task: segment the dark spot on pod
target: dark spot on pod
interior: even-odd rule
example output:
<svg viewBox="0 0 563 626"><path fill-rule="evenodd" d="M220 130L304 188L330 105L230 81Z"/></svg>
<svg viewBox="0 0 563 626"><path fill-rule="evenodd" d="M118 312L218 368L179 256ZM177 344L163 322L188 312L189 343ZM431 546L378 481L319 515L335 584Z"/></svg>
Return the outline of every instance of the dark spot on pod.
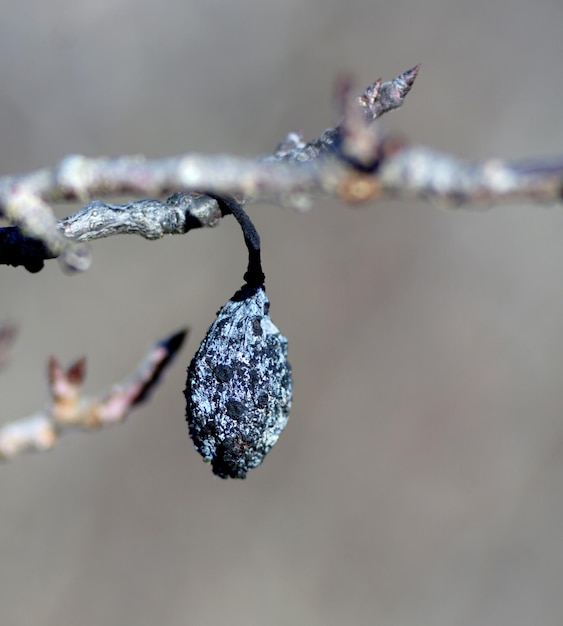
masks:
<svg viewBox="0 0 563 626"><path fill-rule="evenodd" d="M214 373L217 380L221 382L227 382L233 377L233 372L231 368L221 364L219 364L214 368Z"/></svg>
<svg viewBox="0 0 563 626"><path fill-rule="evenodd" d="M249 375L249 382L252 386L256 386L258 385L260 381L260 377L259 373L254 370L250 370Z"/></svg>
<svg viewBox="0 0 563 626"><path fill-rule="evenodd" d="M262 330L261 319L263 318L259 317L255 317L252 321L252 329L254 334L257 335L262 335L263 331Z"/></svg>
<svg viewBox="0 0 563 626"><path fill-rule="evenodd" d="M268 394L264 392L263 392L258 395L256 402L256 406L260 408L266 408L268 404Z"/></svg>
<svg viewBox="0 0 563 626"><path fill-rule="evenodd" d="M226 412L228 416L234 419L238 420L242 418L245 412L245 408L243 404L237 400L229 399L226 403Z"/></svg>

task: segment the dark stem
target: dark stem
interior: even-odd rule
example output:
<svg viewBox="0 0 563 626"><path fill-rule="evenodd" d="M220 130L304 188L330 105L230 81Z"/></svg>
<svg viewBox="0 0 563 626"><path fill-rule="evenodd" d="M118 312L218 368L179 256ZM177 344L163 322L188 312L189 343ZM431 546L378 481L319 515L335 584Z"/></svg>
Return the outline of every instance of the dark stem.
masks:
<svg viewBox="0 0 563 626"><path fill-rule="evenodd" d="M207 194L216 199L223 215L232 214L238 222L241 227L249 256L247 273L243 277L249 287L258 287L263 285L265 280L265 276L262 269L261 258L261 254L260 237L254 225L244 210L243 206L230 197L220 196L216 196L212 194Z"/></svg>

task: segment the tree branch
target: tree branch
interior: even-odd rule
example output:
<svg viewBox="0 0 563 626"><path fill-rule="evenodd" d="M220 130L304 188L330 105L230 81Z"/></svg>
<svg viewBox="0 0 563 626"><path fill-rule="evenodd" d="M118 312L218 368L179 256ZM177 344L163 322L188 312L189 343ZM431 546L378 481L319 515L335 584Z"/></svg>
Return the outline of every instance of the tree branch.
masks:
<svg viewBox="0 0 563 626"><path fill-rule="evenodd" d="M53 449L60 437L74 430L90 431L125 421L131 410L146 400L159 381L161 376L183 344L187 330L183 330L164 339L151 348L145 358L128 378L116 385L104 397L88 398L81 398L81 388L85 375L85 359L80 359L65 371L54 358L50 359L48 369L51 400L46 408L32 416L6 424L0 428L0 462L9 460L25 451L44 451Z"/></svg>
<svg viewBox="0 0 563 626"><path fill-rule="evenodd" d="M74 270L86 270L91 262L88 249L76 242L122 233L134 233L152 239L168 234L184 233L194 227L215 225L221 215L216 201L199 197L173 196L163 203L156 200L147 200L119 205L111 205L95 201L74 215L57 223L48 204L99 196L131 193L137 195L162 196L173 191L191 191L203 189L220 194L241 194L256 200L267 200L284 204L309 204L308 194L315 190L307 179L315 176L314 171L299 173L304 164L332 151L339 138L340 127L335 127L310 144L304 144L295 133L274 154L258 163L253 159L239 159L232 157L191 155L149 162L141 157L122 157L115 159L89 159L78 156L67 157L59 166L26 175L0 178L0 215L9 219L23 236L12 231L0 232L0 264L22 265L30 271L39 271L46 259L60 257L64 268ZM418 73L418 65L388 83L375 82L355 101L368 122L388 111L401 106ZM302 180L303 192L296 195L289 189L298 182L295 178ZM300 165L288 169L287 164ZM205 183L209 180L213 181L211 187Z"/></svg>
<svg viewBox="0 0 563 626"><path fill-rule="evenodd" d="M23 265L31 271L39 271L46 259L59 257L68 269L87 269L90 255L82 242L118 234L136 234L153 240L167 234L183 234L194 228L215 226L222 216L220 208L212 197L195 192L234 196L242 202L269 202L306 209L316 195L335 197L346 203L364 202L379 199L408 199L433 200L445 206L491 205L510 201L555 202L563 198L563 157L515 163L494 158L481 162L470 162L421 146L410 146L401 138L383 133L374 122L383 114L402 105L420 69L417 65L388 83L377 81L356 98L350 98L350 81L342 81L338 97L344 117L342 122L309 143L304 143L299 133L290 133L272 154L258 160L224 155L187 154L171 158L148 160L138 156L92 159L80 156L68 156L58 167L23 176L0 178L0 213L12 221L19 230L0 229L0 264ZM58 221L50 217L47 203L123 194L160 197L177 192L166 200L143 200L119 204L109 204L95 200L76 213Z"/></svg>
<svg viewBox="0 0 563 626"><path fill-rule="evenodd" d="M507 161L499 159L490 159L480 162L470 162L421 146L412 146L399 151L391 158L382 163L378 176L381 186L381 197L394 198L413 198L435 201L445 206L471 208L480 205L490 206L510 202L560 202L563 198L563 157L529 159L524 161Z"/></svg>

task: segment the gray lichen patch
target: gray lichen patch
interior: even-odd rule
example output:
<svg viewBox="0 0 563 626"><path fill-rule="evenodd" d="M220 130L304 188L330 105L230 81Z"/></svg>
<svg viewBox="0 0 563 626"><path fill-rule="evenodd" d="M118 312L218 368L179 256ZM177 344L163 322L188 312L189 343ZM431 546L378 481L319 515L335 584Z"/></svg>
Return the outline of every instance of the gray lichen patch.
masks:
<svg viewBox="0 0 563 626"><path fill-rule="evenodd" d="M213 472L223 478L245 478L248 471L261 463L268 452L278 439L288 420L292 396L292 383L291 368L287 358L287 340L269 318L269 302L263 286L251 287L247 285L240 290L221 308L189 367L185 393L187 404L186 415L193 444L206 461L211 463Z"/></svg>

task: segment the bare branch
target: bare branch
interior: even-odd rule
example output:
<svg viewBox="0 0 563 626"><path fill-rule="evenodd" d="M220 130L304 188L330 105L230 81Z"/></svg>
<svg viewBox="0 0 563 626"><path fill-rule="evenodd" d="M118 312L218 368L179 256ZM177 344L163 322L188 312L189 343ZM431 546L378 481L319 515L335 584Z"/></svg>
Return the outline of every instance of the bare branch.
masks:
<svg viewBox="0 0 563 626"><path fill-rule="evenodd" d="M185 232L198 226L214 226L221 216L216 203L199 195L176 194L164 202L145 200L118 205L102 203L98 200L89 204L81 211L57 223L48 203L127 193L154 196L162 196L173 191L195 191L201 189L218 194L239 194L249 200L262 200L299 206L308 206L311 194L324 189L323 179L330 179L326 172L317 173L316 167L303 169L306 164L339 150L340 126L325 132L318 140L304 145L295 135L272 155L261 160L189 155L149 162L141 157L122 157L115 159L90 159L78 156L67 157L58 167L23 176L0 177L0 215L9 219L19 230L0 231L0 263L25 266L31 272L39 271L46 259L60 257L65 269L82 270L89 268L90 258L88 249L73 242L126 233L138 234L149 239ZM356 111L361 111L367 123L386 112L401 106L418 73L418 66L387 83L371 85L355 102Z"/></svg>
<svg viewBox="0 0 563 626"><path fill-rule="evenodd" d="M148 160L138 156L91 159L79 156L68 156L58 167L25 176L0 178L0 213L10 217L23 233L9 229L0 229L0 264L23 265L31 271L39 271L45 259L61 257L66 268L85 269L89 263L89 255L82 242L118 234L136 234L152 240L167 234L183 234L194 228L215 226L223 215L213 196L235 196L243 202L269 202L306 209L316 195L335 197L346 203L364 202L379 199L406 199L433 200L445 206L488 205L511 201L553 202L562 200L563 178L563 158L511 163L496 159L472 163L420 146L408 146L402 137L384 134L374 123L381 115L402 105L418 74L418 65L389 82L377 81L356 98L349 98L350 85L341 88L340 103L345 117L340 125L325 131L315 140L305 144L298 133L290 133L273 153L258 160L224 155L187 154L171 158ZM96 199L74 214L55 223L47 214L47 203L123 194L161 197L178 191L166 200L142 200L120 204L108 204Z"/></svg>
<svg viewBox="0 0 563 626"><path fill-rule="evenodd" d="M98 201L90 204L77 214L57 223L48 203L130 193L157 197L176 191L196 191L202 188L219 194L241 194L250 199L305 206L310 202L308 197L314 190L307 180L316 177L315 171L301 172L304 163L334 151L340 132L339 127L326 131L319 139L307 145L299 141L286 142L284 150L280 147L272 157L261 160L271 165L259 165L255 159L239 159L232 157L190 155L150 162L139 156L113 159L89 159L78 156L67 157L58 167L26 175L0 178L0 215L8 218L20 230L22 237L12 231L0 233L0 264L23 265L30 271L39 271L46 259L60 257L65 269L82 270L89 268L90 260L88 248L72 243L122 233L133 233L152 239L168 234L184 233L194 227L215 225L220 217L216 203L194 197L192 201L184 194L181 203L174 196L163 203L153 200L117 205L104 204ZM418 66L387 83L372 85L355 101L368 120L373 120L385 112L401 105L418 72ZM299 164L299 168L274 167L272 163ZM299 187L298 178L302 180L301 189L294 193L290 187Z"/></svg>
<svg viewBox="0 0 563 626"><path fill-rule="evenodd" d="M356 200L417 198L423 200L431 199L448 204L494 204L510 201L554 202L562 200L563 180L563 157L531 159L513 162L494 159L478 162L465 161L423 146L406 146L401 137L389 136L378 139L377 161L372 171L361 171L346 158L323 159L302 164L262 162L233 158L223 162L224 169L211 157L178 157L178 161L189 159L198 172L197 186L218 194L241 194L252 200L274 200L288 204L316 195L333 196L347 202ZM148 238L160 237L164 234L183 233L195 226L215 226L220 216L220 211L215 201L208 196L180 194L164 202L144 201L112 206L97 202L89 204L81 211L62 220L60 224L67 236L85 240L123 232L134 232ZM360 183L372 191L351 197L343 190ZM100 210L106 207L110 214L102 220ZM155 168L159 168L159 161L154 161Z"/></svg>
<svg viewBox="0 0 563 626"><path fill-rule="evenodd" d="M379 142L374 171L367 171L351 158L320 159L303 165L254 161L225 157L222 164L210 157L194 155L178 158L176 164L169 158L166 163L178 172L186 162L197 173L195 186L207 189L210 193L246 195L251 200L260 199L304 207L315 194L336 197L347 203L362 202L378 199L401 199L412 198L435 201L445 206L466 206L491 205L509 202L558 202L563 198L563 158L520 162L511 162L494 159L482 162L469 162L421 146L405 147L401 139L387 137ZM134 233L152 240L167 234L185 233L196 227L216 225L221 215L217 202L209 196L181 194L164 201L146 200L119 205L112 205L97 201L88 204L80 211L60 221L58 225L68 239L83 241L125 233ZM41 269L43 260L57 256L39 241L27 238L12 229L0 229L0 264L23 265L31 271ZM145 163L147 172L164 166L159 160ZM80 249L73 249L74 256L80 258Z"/></svg>
<svg viewBox="0 0 563 626"><path fill-rule="evenodd" d="M87 241L117 234L136 234L148 239L157 239L167 234L184 234L194 228L215 226L223 215L215 199L207 195L197 194L176 193L164 201L152 200L143 200L121 204L109 204L94 200L76 213L60 221L59 226L67 237L80 241Z"/></svg>
<svg viewBox="0 0 563 626"><path fill-rule="evenodd" d="M45 451L53 448L61 436L75 430L95 430L116 423L123 422L133 408L146 400L159 381L161 376L183 344L187 330L183 330L159 342L151 348L145 358L128 378L114 387L102 398L81 398L81 388L85 375L85 358L78 361L65 370L54 358L49 359L48 373L51 401L45 409L32 416L6 424L0 428L0 461L7 461L26 451Z"/></svg>

